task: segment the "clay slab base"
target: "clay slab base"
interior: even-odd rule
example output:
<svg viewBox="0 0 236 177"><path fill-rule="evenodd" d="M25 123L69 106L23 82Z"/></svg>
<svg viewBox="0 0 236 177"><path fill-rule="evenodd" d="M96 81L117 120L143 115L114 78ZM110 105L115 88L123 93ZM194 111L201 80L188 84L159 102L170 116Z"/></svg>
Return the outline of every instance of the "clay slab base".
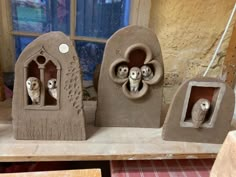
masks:
<svg viewBox="0 0 236 177"><path fill-rule="evenodd" d="M211 143L223 143L224 140L229 130L232 119L234 108L234 92L230 87L220 80L213 78L195 78L185 82L180 86L175 95L168 111L163 128L162 136L164 140L179 141ZM206 118L199 128L194 128L191 116L191 111L194 104L201 98L209 100L210 104L210 108L206 115Z"/></svg>

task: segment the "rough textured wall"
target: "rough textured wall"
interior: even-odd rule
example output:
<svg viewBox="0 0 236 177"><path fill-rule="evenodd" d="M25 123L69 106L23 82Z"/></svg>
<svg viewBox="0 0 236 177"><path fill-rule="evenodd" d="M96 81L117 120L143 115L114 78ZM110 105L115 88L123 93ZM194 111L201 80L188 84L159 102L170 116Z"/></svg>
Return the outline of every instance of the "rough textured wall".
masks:
<svg viewBox="0 0 236 177"><path fill-rule="evenodd" d="M160 42L165 66L165 77L164 100L167 104L170 102L179 84L184 80L203 73L205 70L215 50L226 25L236 0L229 0L225 1L219 0L197 0L193 1L189 0L152 0L152 6L149 26L156 32ZM208 76L220 76L222 71L224 58L225 57L228 44L232 31L233 23L232 23L216 60L208 74Z"/></svg>

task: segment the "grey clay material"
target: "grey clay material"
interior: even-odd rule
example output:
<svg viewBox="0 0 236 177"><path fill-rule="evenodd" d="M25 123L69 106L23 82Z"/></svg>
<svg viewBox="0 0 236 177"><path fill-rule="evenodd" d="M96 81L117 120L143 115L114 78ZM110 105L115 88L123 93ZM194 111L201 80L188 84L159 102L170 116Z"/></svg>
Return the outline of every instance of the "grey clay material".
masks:
<svg viewBox="0 0 236 177"><path fill-rule="evenodd" d="M193 78L183 83L179 88L175 94L166 116L165 122L163 126L162 136L164 140L177 141L197 142L206 143L223 143L224 140L230 128L234 110L234 93L232 89L227 84L220 80L215 78Z"/></svg>
<svg viewBox="0 0 236 177"><path fill-rule="evenodd" d="M16 139L35 140L86 140L85 127L85 122L82 98L82 85L80 65L76 52L72 43L67 36L60 32L51 32L40 36L36 39L25 48L17 60L15 67L15 75L14 90L12 108L14 135ZM28 78L37 78L38 82L40 82L40 89L35 89L29 90L26 82ZM36 102L32 100L35 96L32 97L28 94L30 90L30 95L37 95L39 92L39 98Z"/></svg>
<svg viewBox="0 0 236 177"><path fill-rule="evenodd" d="M117 127L146 127L151 128L160 126L160 119L162 100L162 92L163 76L164 70L161 51L159 43L155 33L150 30L150 29L138 26L130 26L119 30L107 41L104 53L103 60L101 67L98 86L98 99L96 115L96 126ZM141 68L145 65L153 71L148 71L154 75L146 79L141 72ZM125 66L128 66L128 74L119 69L125 69Z"/></svg>

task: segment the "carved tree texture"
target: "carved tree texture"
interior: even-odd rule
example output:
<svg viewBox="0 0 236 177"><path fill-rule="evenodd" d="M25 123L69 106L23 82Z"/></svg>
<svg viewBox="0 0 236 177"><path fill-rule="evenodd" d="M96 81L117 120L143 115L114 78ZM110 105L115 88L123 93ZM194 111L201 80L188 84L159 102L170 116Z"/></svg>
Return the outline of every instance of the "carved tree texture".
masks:
<svg viewBox="0 0 236 177"><path fill-rule="evenodd" d="M81 72L80 63L79 65L79 61L74 55L73 60L74 61L71 61L69 66L68 67L66 75L65 84L64 90L65 89L67 93L67 97L72 105L77 111L78 115L79 114L82 108L82 105L80 104L82 100L82 88L80 78Z"/></svg>

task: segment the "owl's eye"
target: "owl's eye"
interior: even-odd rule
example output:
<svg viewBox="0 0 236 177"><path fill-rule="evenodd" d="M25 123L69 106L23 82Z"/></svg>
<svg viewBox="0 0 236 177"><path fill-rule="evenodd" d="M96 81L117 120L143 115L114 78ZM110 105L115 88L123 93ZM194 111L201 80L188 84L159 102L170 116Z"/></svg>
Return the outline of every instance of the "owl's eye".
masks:
<svg viewBox="0 0 236 177"><path fill-rule="evenodd" d="M27 82L28 85L30 85L30 82Z"/></svg>
<svg viewBox="0 0 236 177"><path fill-rule="evenodd" d="M132 76L133 75L136 73L132 72Z"/></svg>
<svg viewBox="0 0 236 177"><path fill-rule="evenodd" d="M36 86L36 83L33 83L33 86Z"/></svg>
<svg viewBox="0 0 236 177"><path fill-rule="evenodd" d="M51 81L50 83L49 81L49 85L52 85Z"/></svg>
<svg viewBox="0 0 236 177"><path fill-rule="evenodd" d="M145 71L143 69L142 73L145 74Z"/></svg>
<svg viewBox="0 0 236 177"><path fill-rule="evenodd" d="M127 72L127 69L124 69L124 72Z"/></svg>
<svg viewBox="0 0 236 177"><path fill-rule="evenodd" d="M122 71L122 68L120 68L119 71Z"/></svg>

